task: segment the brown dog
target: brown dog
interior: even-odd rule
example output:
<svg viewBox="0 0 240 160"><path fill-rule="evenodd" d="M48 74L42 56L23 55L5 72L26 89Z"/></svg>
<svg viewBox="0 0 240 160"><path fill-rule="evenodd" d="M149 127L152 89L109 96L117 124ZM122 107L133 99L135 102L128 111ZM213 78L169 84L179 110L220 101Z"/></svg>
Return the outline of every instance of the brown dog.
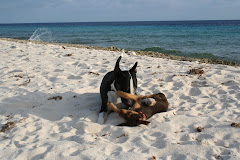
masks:
<svg viewBox="0 0 240 160"><path fill-rule="evenodd" d="M150 95L143 96L137 95L133 95L125 92L119 91L117 91L117 95L124 98L133 100L134 102L134 106L133 104L132 110L120 109L116 107L113 103L109 102L107 104L109 108L118 113L120 117L124 118L125 122L118 125L119 126L136 126L140 124L143 124L148 125L150 122L146 120L151 117L153 115L157 113L164 112L166 112L169 104L164 94L163 93L159 93Z"/></svg>

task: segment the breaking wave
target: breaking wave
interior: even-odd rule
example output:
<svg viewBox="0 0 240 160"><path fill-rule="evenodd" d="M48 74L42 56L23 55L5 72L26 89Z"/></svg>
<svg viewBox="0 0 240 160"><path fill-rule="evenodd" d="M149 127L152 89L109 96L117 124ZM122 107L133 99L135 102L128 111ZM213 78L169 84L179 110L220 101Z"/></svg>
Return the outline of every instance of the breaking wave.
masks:
<svg viewBox="0 0 240 160"><path fill-rule="evenodd" d="M29 40L36 41L52 42L53 42L55 41L52 34L51 30L50 30L46 28L38 28L38 29L34 31L34 32L29 39Z"/></svg>

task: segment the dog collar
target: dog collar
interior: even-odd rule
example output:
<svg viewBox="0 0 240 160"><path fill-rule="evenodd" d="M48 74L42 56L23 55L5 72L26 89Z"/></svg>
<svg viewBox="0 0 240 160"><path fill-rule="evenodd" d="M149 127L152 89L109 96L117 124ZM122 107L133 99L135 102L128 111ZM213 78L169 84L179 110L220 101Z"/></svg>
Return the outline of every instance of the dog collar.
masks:
<svg viewBox="0 0 240 160"><path fill-rule="evenodd" d="M144 114L140 111L138 112L144 117L142 118L147 119L146 115Z"/></svg>

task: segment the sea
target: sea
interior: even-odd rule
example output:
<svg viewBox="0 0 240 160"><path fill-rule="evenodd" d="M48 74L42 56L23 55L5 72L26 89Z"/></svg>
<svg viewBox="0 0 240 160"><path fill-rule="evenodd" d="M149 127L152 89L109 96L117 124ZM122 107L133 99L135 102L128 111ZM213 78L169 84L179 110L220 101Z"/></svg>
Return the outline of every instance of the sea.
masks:
<svg viewBox="0 0 240 160"><path fill-rule="evenodd" d="M108 47L113 46L127 50L136 50L161 52L166 54L183 56L187 57L219 59L236 62L240 63L240 20L203 20L199 21L141 21L119 22L85 22L63 23L28 23L6 24L0 24L0 37L5 38L9 38L25 40L41 41L63 43L88 45L93 46Z"/></svg>

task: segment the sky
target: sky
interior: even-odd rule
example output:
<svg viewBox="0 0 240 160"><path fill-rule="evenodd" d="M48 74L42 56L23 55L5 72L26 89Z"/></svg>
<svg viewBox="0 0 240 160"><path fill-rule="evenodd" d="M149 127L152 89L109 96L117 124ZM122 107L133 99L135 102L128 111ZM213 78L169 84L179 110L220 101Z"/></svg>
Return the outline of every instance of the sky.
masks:
<svg viewBox="0 0 240 160"><path fill-rule="evenodd" d="M56 22L98 22L121 21L151 21L196 20L240 20L240 0L0 0L0 23L33 23Z"/></svg>

